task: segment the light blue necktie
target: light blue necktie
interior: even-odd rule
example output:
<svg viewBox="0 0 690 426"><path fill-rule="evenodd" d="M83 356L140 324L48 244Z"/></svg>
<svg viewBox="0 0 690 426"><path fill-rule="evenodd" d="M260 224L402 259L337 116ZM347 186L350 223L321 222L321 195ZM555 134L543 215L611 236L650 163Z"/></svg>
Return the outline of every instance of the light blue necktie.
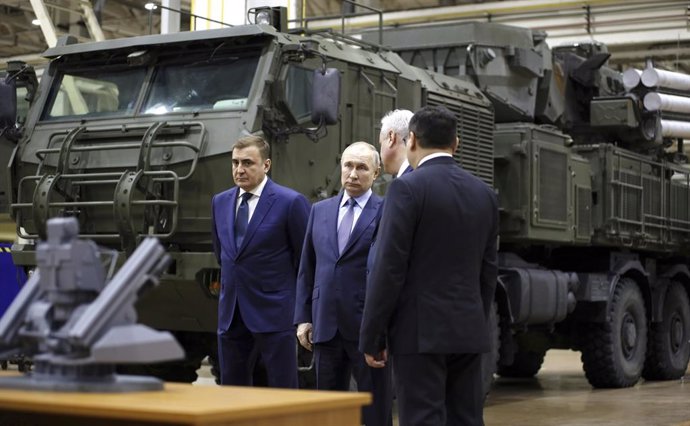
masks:
<svg viewBox="0 0 690 426"><path fill-rule="evenodd" d="M241 197L241 202L238 208L235 220L234 229L235 245L238 250L241 245L245 236L248 225L249 217L249 211L248 200L252 197L253 193L245 192Z"/></svg>
<svg viewBox="0 0 690 426"><path fill-rule="evenodd" d="M354 198L350 198L347 202L349 204L348 208L341 221L340 225L338 229L338 244L339 254L342 254L343 251L348 242L354 220L354 209L356 202Z"/></svg>

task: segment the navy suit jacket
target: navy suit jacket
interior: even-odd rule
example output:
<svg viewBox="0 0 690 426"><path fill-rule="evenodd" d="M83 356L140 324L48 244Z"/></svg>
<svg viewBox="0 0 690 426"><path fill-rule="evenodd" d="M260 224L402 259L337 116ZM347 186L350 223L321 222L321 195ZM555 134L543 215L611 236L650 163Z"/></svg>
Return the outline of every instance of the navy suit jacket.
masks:
<svg viewBox="0 0 690 426"><path fill-rule="evenodd" d="M293 318L295 298L295 283L309 210L309 203L304 196L288 188L278 185L268 179L249 223L241 247L235 247L234 228L235 214L239 188L234 187L215 195L212 201L212 217L214 250L221 268L221 290L219 304L218 332L223 333L229 329L237 303L240 307L242 318L250 331L260 333L283 331L293 328Z"/></svg>
<svg viewBox="0 0 690 426"><path fill-rule="evenodd" d="M297 284L297 300L294 319L296 324L307 322L313 323L312 339L315 344L331 340L338 330L345 340L358 341L366 288L366 263L377 216L382 200L378 195L372 194L356 222L349 240L341 256L338 252L337 231L337 220L342 198L342 194L313 205L309 218L301 259Z"/></svg>
<svg viewBox="0 0 690 426"><path fill-rule="evenodd" d="M382 348L383 336L387 337L389 351L394 354L437 353L482 353L490 349L487 320L493 300L497 276L498 205L493 189L459 167L451 157L440 157L426 161L413 172L392 181L388 190L377 239L377 249L369 279L359 344L362 352L376 355Z"/></svg>

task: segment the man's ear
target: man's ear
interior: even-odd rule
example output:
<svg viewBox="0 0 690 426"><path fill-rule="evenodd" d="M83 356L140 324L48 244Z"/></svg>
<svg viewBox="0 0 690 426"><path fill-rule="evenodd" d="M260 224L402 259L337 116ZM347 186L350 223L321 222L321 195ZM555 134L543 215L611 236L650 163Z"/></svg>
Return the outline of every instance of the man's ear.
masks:
<svg viewBox="0 0 690 426"><path fill-rule="evenodd" d="M387 137L389 148L392 148L394 144L395 146L397 136L395 132L393 130L389 130L388 135L388 139Z"/></svg>
<svg viewBox="0 0 690 426"><path fill-rule="evenodd" d="M267 174L270 169L271 165L271 161L270 159L266 159L264 162L264 170Z"/></svg>
<svg viewBox="0 0 690 426"><path fill-rule="evenodd" d="M452 151L455 152L459 146L460 142L458 137L456 137L455 140L455 142L452 147Z"/></svg>
<svg viewBox="0 0 690 426"><path fill-rule="evenodd" d="M410 131L409 136L407 143L409 145L409 149L412 151L416 150L418 145L417 144L416 136L414 132Z"/></svg>

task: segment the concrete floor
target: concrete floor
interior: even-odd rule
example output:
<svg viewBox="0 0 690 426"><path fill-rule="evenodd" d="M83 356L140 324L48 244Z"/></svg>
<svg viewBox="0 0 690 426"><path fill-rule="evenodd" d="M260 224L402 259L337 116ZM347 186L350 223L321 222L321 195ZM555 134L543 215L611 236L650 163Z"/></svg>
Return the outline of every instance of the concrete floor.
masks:
<svg viewBox="0 0 690 426"><path fill-rule="evenodd" d="M641 382L632 388L620 389L592 389L584 376L579 352L552 350L547 353L543 367L534 379L498 379L485 408L485 425L528 425L532 426L547 425L600 425L652 426L690 424L690 375L681 380L657 382Z"/></svg>
<svg viewBox="0 0 690 426"><path fill-rule="evenodd" d="M484 417L486 426L544 426L548 425L571 426L591 425L652 426L679 425L690 426L690 375L686 376L687 381L681 380L658 382L641 382L632 388L620 389L592 389L583 373L579 352L561 350L552 350L547 353L543 367L534 379L510 379L498 378L485 407ZM215 385L208 367L202 367L197 385ZM396 415L394 415L394 426L398 424Z"/></svg>
<svg viewBox="0 0 690 426"><path fill-rule="evenodd" d="M552 350L547 353L543 367L534 379L510 379L498 378L485 407L484 417L486 426L553 426L581 426L586 425L609 426L613 425L630 426L690 426L690 373L680 380L657 382L641 382L632 388L620 389L592 389L583 375L579 352ZM200 386L217 386L206 363L198 370L199 378L194 384ZM394 413L394 426L398 426L397 413ZM10 364L10 371L17 368Z"/></svg>

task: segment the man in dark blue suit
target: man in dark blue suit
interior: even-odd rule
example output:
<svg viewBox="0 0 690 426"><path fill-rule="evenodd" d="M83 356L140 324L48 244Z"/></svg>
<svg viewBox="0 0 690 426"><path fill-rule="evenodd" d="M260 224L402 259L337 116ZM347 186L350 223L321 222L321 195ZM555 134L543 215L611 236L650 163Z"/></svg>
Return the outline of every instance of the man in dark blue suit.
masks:
<svg viewBox="0 0 690 426"><path fill-rule="evenodd" d="M444 107L425 107L416 113L409 122L408 158L415 171L393 181L388 190L377 241L378 248L369 280L360 338L360 349L371 367L384 367L389 351L393 362L401 425L483 425L483 397L481 373L481 354L490 350L488 318L494 294L497 276L498 205L493 189L458 166L452 156L458 145L455 116Z"/></svg>
<svg viewBox="0 0 690 426"><path fill-rule="evenodd" d="M363 354L357 349L366 285L366 262L381 198L372 193L371 187L380 170L378 154L373 146L364 142L355 142L343 152L341 163L341 180L344 191L339 195L313 205L309 218L297 283L297 303L295 309L295 322L298 326L298 337L302 345L309 350L314 350L317 384L317 389L330 390L349 390L351 373L356 380L359 391L373 392L373 405L363 408L363 421L368 426L384 426L392 424L391 409L392 402L389 371L370 368L365 364Z"/></svg>
<svg viewBox="0 0 690 426"><path fill-rule="evenodd" d="M257 348L266 368L269 387L297 388L298 382L293 317L296 291L295 284L310 203L299 193L274 183L266 175L270 168L269 146L261 137L247 136L238 140L232 151L233 178L237 186L215 195L212 202L212 215L214 251L221 266L221 291L219 303L218 338L221 384L252 386L252 350Z"/></svg>
<svg viewBox="0 0 690 426"><path fill-rule="evenodd" d="M409 132L408 128L409 122L413 114L410 110L396 109L385 114L381 121L381 129L379 138L380 154L384 172L390 174L395 178L399 177L412 171L413 170L407 159L406 148L406 142ZM372 244L367 261L367 275L371 269L376 251L375 241L377 236L380 217L383 209L381 208L378 215L372 240Z"/></svg>

